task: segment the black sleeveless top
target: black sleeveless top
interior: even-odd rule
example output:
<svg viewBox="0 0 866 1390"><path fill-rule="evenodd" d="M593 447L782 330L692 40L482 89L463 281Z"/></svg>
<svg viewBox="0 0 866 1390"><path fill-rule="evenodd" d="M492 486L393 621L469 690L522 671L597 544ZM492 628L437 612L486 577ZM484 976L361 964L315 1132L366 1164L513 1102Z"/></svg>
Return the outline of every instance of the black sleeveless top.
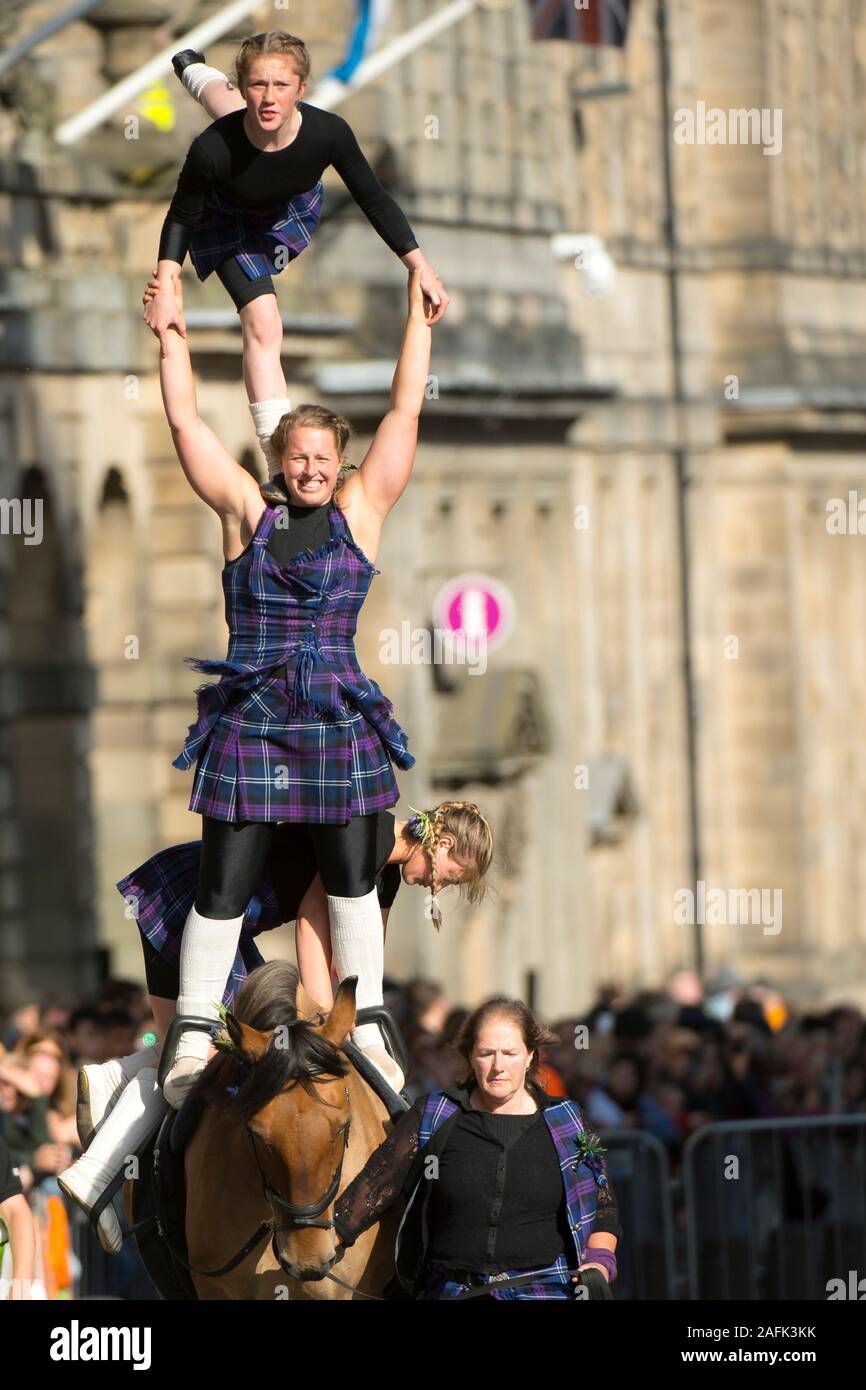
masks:
<svg viewBox="0 0 866 1390"><path fill-rule="evenodd" d="M282 493L282 474L271 482L267 495L270 504L279 514L267 543L267 550L280 565L284 565L301 552L310 549L315 549L330 540L329 502L313 507L290 503L287 499L277 502L270 500L275 484L279 484Z"/></svg>

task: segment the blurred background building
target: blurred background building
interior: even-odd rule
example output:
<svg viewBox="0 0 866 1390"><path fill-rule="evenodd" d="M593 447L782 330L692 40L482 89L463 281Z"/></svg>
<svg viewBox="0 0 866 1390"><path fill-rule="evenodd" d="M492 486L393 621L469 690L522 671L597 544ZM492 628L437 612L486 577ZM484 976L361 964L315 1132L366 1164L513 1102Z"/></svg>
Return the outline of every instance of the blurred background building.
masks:
<svg viewBox="0 0 866 1390"><path fill-rule="evenodd" d="M866 750L858 725L866 691L866 543L857 531L857 496L866 494L866 208L864 204L866 13L838 0L633 0L625 48L532 39L527 0L490 0L352 96L340 107L454 298L436 338L415 477L389 524L358 640L362 664L392 699L419 763L401 782L401 814L453 794L480 802L498 836L497 894L470 913L448 892L440 937L409 894L398 897L388 934L388 970L432 975L468 1004L497 988L529 998L548 1015L583 1009L604 978L639 989L683 963L771 977L803 1001L865 1000ZM138 932L113 884L161 846L199 834L187 808L191 777L170 768L195 709L186 657L224 650L218 523L184 482L160 408L156 343L141 321L141 296L184 149L207 120L170 73L85 137L61 146L56 128L222 4L182 0L104 0L0 72L0 488L4 511L42 499L42 543L0 534L0 1003L29 988L90 991L103 973L141 976ZM405 311L405 273L335 178L327 180L326 219L312 247L279 280L291 398L323 401L354 421L356 462L385 409ZM440 587L467 572L504 584L514 598L515 626L479 676L451 664L383 663L383 633L431 628ZM202 286L185 270L186 306L201 412L230 450L263 476L242 388L237 318L217 281ZM356 8L351 0L299 0L260 8L208 49L208 61L228 68L242 36L287 27L310 43L316 76L341 58ZM708 925L701 934L678 919L676 894L700 881L715 889L782 891L783 927ZM704 106L781 113L781 149L674 139L678 111ZM0 39L14 45L62 7L6 0ZM383 43L430 16L432 0L392 0ZM827 506L854 493L853 527L832 535Z"/></svg>

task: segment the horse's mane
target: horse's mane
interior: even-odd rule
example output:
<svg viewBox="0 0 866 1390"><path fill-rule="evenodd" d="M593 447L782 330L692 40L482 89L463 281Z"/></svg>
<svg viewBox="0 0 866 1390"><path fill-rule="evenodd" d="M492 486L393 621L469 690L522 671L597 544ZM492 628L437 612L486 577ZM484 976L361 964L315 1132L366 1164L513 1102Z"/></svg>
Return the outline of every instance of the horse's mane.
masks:
<svg viewBox="0 0 866 1390"><path fill-rule="evenodd" d="M262 1058L250 1067L235 1053L222 1053L210 1062L194 1089L194 1096L232 1118L246 1122L278 1094L293 1084L300 1084L308 1094L315 1095L315 1080L324 1077L343 1077L349 1069L332 1044L319 1034L312 1023L297 1017L296 1000L298 977L295 968L282 961L271 961L253 971L241 987L233 1013L236 1019L262 1032L280 1031Z"/></svg>

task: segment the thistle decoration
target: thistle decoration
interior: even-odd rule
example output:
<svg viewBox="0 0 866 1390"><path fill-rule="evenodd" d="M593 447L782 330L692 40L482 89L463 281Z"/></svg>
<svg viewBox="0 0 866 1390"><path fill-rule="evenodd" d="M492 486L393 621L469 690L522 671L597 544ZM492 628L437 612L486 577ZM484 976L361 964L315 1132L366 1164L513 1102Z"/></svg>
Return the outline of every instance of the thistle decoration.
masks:
<svg viewBox="0 0 866 1390"><path fill-rule="evenodd" d="M590 1132L582 1131L576 1136L577 1162L585 1164L592 1172L598 1186L602 1188L607 1187L607 1178L604 1171L603 1156L607 1151L601 1144L598 1136Z"/></svg>
<svg viewBox="0 0 866 1390"><path fill-rule="evenodd" d="M415 813L408 821L408 826L411 834L424 843L433 835L433 823L429 813L410 806L409 809Z"/></svg>
<svg viewBox="0 0 866 1390"><path fill-rule="evenodd" d="M212 1041L216 1049L222 1053L235 1053L235 1047L228 1032L227 1025L228 1010L221 1001L218 1005L221 1027L215 1031Z"/></svg>

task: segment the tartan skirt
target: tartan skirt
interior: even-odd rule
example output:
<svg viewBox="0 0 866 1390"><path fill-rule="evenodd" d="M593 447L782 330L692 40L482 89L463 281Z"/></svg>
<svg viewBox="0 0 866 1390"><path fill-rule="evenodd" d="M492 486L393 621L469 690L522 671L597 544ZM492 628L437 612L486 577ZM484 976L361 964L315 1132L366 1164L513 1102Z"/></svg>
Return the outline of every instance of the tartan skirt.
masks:
<svg viewBox="0 0 866 1390"><path fill-rule="evenodd" d="M327 717L287 717L282 673L269 677L262 688L255 688L234 708L230 706L217 722L196 765L189 810L225 821L287 821L326 824L345 824L350 818L393 807L401 796L388 754L379 734L358 709L349 708Z"/></svg>
<svg viewBox="0 0 866 1390"><path fill-rule="evenodd" d="M249 280L279 273L308 246L319 224L324 196L323 186L320 180L312 189L291 199L288 203L264 211L242 208L211 190L202 216L194 230L189 245L190 258L199 279L203 280L228 259L235 258Z"/></svg>
<svg viewBox="0 0 866 1390"><path fill-rule="evenodd" d="M183 932L189 911L194 904L200 876L201 840L169 847L156 854L118 881L116 887L124 899L126 915L135 919L142 935L163 958L171 962L179 960ZM228 1006L248 974L264 962L255 942L255 936L282 924L282 916L272 884L265 872L245 911L237 951L223 995L223 1002ZM311 853L312 863L309 881L316 875L315 856Z"/></svg>
<svg viewBox="0 0 866 1390"><path fill-rule="evenodd" d="M226 660L188 659L198 671L221 677L197 690L197 717L173 766L184 770L196 764L189 810L224 821L295 822L344 825L356 816L390 809L400 798L391 763L406 769L415 763L389 701L359 667L352 639L375 569L353 541L339 506L330 504L331 540L280 567L267 553L268 540L278 518L278 509L267 506L247 550L222 570L229 644Z"/></svg>
<svg viewBox="0 0 866 1390"><path fill-rule="evenodd" d="M537 1279L529 1284L512 1287L499 1287L495 1277L489 1276L486 1287L488 1296L502 1301L545 1300L574 1300L574 1290L566 1259L563 1254L551 1265L530 1270L509 1270L506 1277L537 1275ZM469 1291L471 1286L456 1279L453 1272L431 1262L427 1270L427 1276L420 1295L421 1299L447 1299Z"/></svg>

